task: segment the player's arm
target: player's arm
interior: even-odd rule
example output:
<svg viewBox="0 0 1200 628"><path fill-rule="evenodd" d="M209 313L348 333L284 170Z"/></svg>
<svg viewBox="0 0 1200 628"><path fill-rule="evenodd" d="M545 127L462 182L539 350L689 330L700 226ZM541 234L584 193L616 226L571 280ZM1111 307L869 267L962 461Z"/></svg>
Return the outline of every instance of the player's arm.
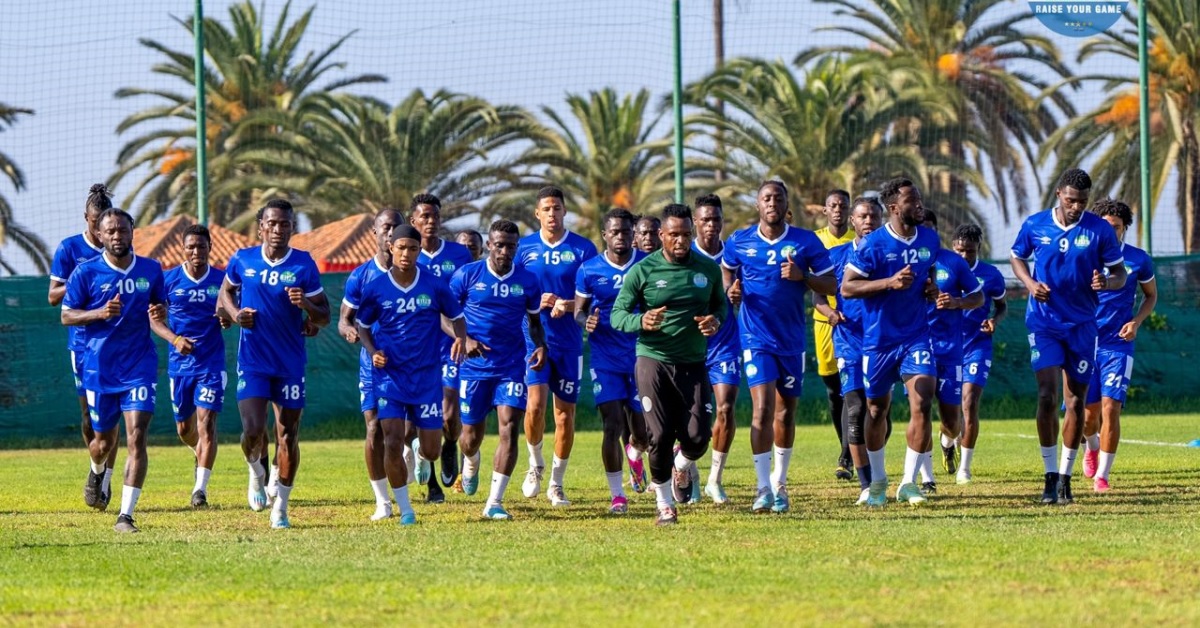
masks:
<svg viewBox="0 0 1200 628"><path fill-rule="evenodd" d="M1135 315L1129 322L1125 324L1119 332L1119 336L1126 341L1133 341L1136 337L1139 328L1149 318L1156 306L1158 300L1156 278L1152 277L1147 281L1139 284L1142 290L1144 297Z"/></svg>
<svg viewBox="0 0 1200 628"><path fill-rule="evenodd" d="M294 294L293 291L301 292L301 288L290 288L289 292L292 302L306 312L309 320L313 324L320 328L327 326L330 321L330 305L326 294L322 291L310 296L300 292L298 299Z"/></svg>
<svg viewBox="0 0 1200 628"><path fill-rule="evenodd" d="M830 272L826 271L826 273L819 275L815 275L811 274L807 275L805 281L808 288L815 293L828 296L834 295L837 288L837 281L835 276Z"/></svg>
<svg viewBox="0 0 1200 628"><path fill-rule="evenodd" d="M253 327L254 310L250 308L239 308L237 304L239 299L241 287L231 282L227 275L218 294L217 308L227 317L242 327L249 328Z"/></svg>
<svg viewBox="0 0 1200 628"><path fill-rule="evenodd" d="M347 302L343 301L340 307L337 328L339 333L348 343L356 343L359 339L358 327L355 322L355 318L358 309Z"/></svg>
<svg viewBox="0 0 1200 628"><path fill-rule="evenodd" d="M586 331L590 332L595 329L595 321L589 324L589 320L597 313L591 311L592 297L582 295L577 292L574 301L574 319L579 326Z"/></svg>
<svg viewBox="0 0 1200 628"><path fill-rule="evenodd" d="M1124 287L1127 279L1127 274L1123 260L1107 266L1109 274L1103 278L1103 287L1098 289L1109 290L1118 290Z"/></svg>
<svg viewBox="0 0 1200 628"><path fill-rule="evenodd" d="M834 318L839 317L839 312L828 304L828 299L824 296L816 291L812 291L811 296L811 300L814 310L826 317L832 324Z"/></svg>
<svg viewBox="0 0 1200 628"><path fill-rule="evenodd" d="M845 268L841 291L844 298L865 298L891 290L899 290L906 289L913 284L914 276L910 266L906 266L892 276L880 279L873 280L860 273L858 269L848 264Z"/></svg>
<svg viewBox="0 0 1200 628"><path fill-rule="evenodd" d="M150 317L150 327L152 332L169 343L182 355L189 355L194 348L194 344L191 339L182 336L174 333L170 328L166 320L158 320L154 317Z"/></svg>
<svg viewBox="0 0 1200 628"><path fill-rule="evenodd" d="M51 306L59 306L61 303L66 293L66 283L55 278L51 278L48 294L48 301Z"/></svg>
<svg viewBox="0 0 1200 628"><path fill-rule="evenodd" d="M1048 285L1034 280L1029 270L1027 261L1018 257L1014 254L1011 258L1011 267L1015 276L1035 300L1043 302L1048 301L1051 292Z"/></svg>
<svg viewBox="0 0 1200 628"><path fill-rule="evenodd" d="M73 309L64 304L60 316L61 324L68 326L83 326L95 322L108 320L120 316L122 306L120 301L119 293L101 307L90 310L79 310Z"/></svg>
<svg viewBox="0 0 1200 628"><path fill-rule="evenodd" d="M975 309L983 305L983 295L981 291L978 290L965 296L961 297L954 297L946 293L939 293L937 299L938 309L953 309L966 310Z"/></svg>

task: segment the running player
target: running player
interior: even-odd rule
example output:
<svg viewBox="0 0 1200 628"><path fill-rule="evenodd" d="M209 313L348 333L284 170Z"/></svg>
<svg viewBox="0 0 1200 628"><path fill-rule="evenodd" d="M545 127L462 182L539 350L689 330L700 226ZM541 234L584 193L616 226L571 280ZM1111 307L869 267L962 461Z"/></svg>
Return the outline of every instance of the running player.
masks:
<svg viewBox="0 0 1200 628"><path fill-rule="evenodd" d="M109 208L100 213L97 227L105 249L101 255L79 265L68 279L62 303L61 321L64 325L84 327L86 344L82 373L94 438L88 443L91 467L84 489L85 503L96 503L100 497L106 462L120 439L116 428L124 415L128 453L125 466L121 506L114 528L118 532L138 532L133 516L144 482L148 465L146 435L154 410L157 376L157 353L150 335L150 319L162 320L166 317L163 275L159 262L132 254L133 218L123 210Z"/></svg>
<svg viewBox="0 0 1200 628"><path fill-rule="evenodd" d="M1088 390L1084 430L1086 446L1084 461L1085 477L1094 478L1094 492L1103 493L1109 490L1109 476L1115 457L1120 435L1120 418L1133 368L1134 341L1139 328L1152 313L1157 303L1157 287L1153 260L1145 251L1124 242L1124 238L1133 220L1132 210L1124 202L1102 198L1091 209L1112 226L1121 245L1128 279L1122 289L1100 293L1096 317L1098 321L1098 343L1096 363ZM1141 287L1143 299L1135 314L1130 318L1136 298L1137 286Z"/></svg>
<svg viewBox="0 0 1200 628"><path fill-rule="evenodd" d="M725 284L731 288L740 283L740 306L738 314L743 362L750 390L753 409L750 440L757 481L757 494L752 506L754 513L786 512L791 508L786 484L795 435L795 406L801 393L804 373L806 291L810 288L822 294L834 294L836 281L827 250L811 231L788 225L784 220L788 204L788 191L781 181L767 181L760 185L757 193L758 225L735 232L725 245L722 262ZM777 417L776 404L782 405L785 411ZM772 473L772 443L775 449Z"/></svg>
<svg viewBox="0 0 1200 628"><path fill-rule="evenodd" d="M526 498L534 498L540 491L545 463L542 452L547 397L552 388L554 398L555 448L547 497L553 506L570 505L563 489L564 476L573 444L576 406L582 375L582 334L573 317L575 281L580 265L597 255L596 247L590 240L566 230L564 198L561 190L550 185L538 191L536 213L540 230L521 239L516 264L535 275L542 290L540 308L548 349L548 368L539 370L527 369L528 404L524 419L525 435L530 458L528 471L522 489ZM527 337L526 352L532 354L535 343Z"/></svg>
<svg viewBox="0 0 1200 628"><path fill-rule="evenodd" d="M412 226L400 225L391 232L390 254L393 265L389 271L373 279L363 290L357 321L363 347L372 357L373 375L378 400L378 415L384 437L384 458L389 482L401 515L400 525L411 525L416 521L409 497L407 459L405 455L407 424L414 424L419 434L418 457L428 465L442 450L443 423L441 415L443 395L438 383L443 362L441 354L442 316L451 321L455 335L450 351L452 360L461 361L465 343L465 326L460 303L452 296L446 281L417 265L423 234Z"/></svg>
<svg viewBox="0 0 1200 628"><path fill-rule="evenodd" d="M978 225L968 224L957 227L952 244L954 251L963 257L978 281L985 299L984 307L963 311L963 345L964 363L963 382L961 447L956 482L964 485L972 480L971 466L979 432L979 410L981 398L992 365L992 338L997 327L1007 314L1005 277L995 267L978 259L982 238L982 230Z"/></svg>
<svg viewBox="0 0 1200 628"><path fill-rule="evenodd" d="M58 247L52 261L48 299L51 306L59 307L65 295L67 280L78 265L99 255L104 249L98 231L98 218L103 211L111 207L111 192L102 184L95 184L90 187L86 202L84 215L86 227L83 232L63 240ZM70 326L67 330L71 364L81 417L81 433L86 447L95 439L82 380L82 368L86 343L84 327ZM107 508L111 495L111 480L116 453L115 446L106 461L101 490L94 501L87 502L88 506L102 511Z"/></svg>
<svg viewBox="0 0 1200 628"><path fill-rule="evenodd" d="M1122 289L1127 276L1120 244L1110 224L1086 210L1092 181L1085 171L1072 167L1061 174L1056 186L1057 206L1025 218L1012 249L1013 272L1030 293L1026 317L1032 364L1038 386L1037 425L1045 474L1042 504L1073 502L1070 479L1083 431L1084 408L1095 359L1098 331L1096 321L1097 291ZM1060 386L1064 391L1066 411L1063 426L1063 448L1057 468L1055 464ZM1111 273L1101 274L1104 267Z"/></svg>
<svg viewBox="0 0 1200 628"><path fill-rule="evenodd" d="M814 344L817 360L818 374L825 386L829 402L830 416L841 447L835 471L836 479L852 480L850 455L843 422L843 398L837 361L834 354L832 325L820 309L814 309L813 316ZM822 211L828 225L814 232L826 249L848 243L855 239L855 234L849 225L850 199L849 191L838 189L828 191ZM836 297L824 297L828 306L834 305Z"/></svg>
<svg viewBox="0 0 1200 628"><path fill-rule="evenodd" d="M183 265L165 272L164 281L168 316L165 322L150 320L151 330L171 345L168 355L168 370L173 414L180 440L191 449L196 459L195 480L190 503L193 508L207 508L207 487L217 452L217 417L222 408L227 380L224 342L221 331L233 323L226 316L213 313L225 273L210 266L211 235L204 225L191 225L184 231L182 242L185 259Z"/></svg>
<svg viewBox="0 0 1200 628"><path fill-rule="evenodd" d="M863 312L861 299L845 299L838 292L834 307L819 293L813 292L814 310L822 312L831 327L834 352L840 373L840 387L843 397L843 432L860 484L860 494L857 505L867 504L871 475L865 442L866 403L862 368ZM881 225L883 209L877 199L861 197L854 200L850 214L850 222L856 237L852 242L833 247L829 252L839 286L843 283L846 266L864 239Z"/></svg>
<svg viewBox="0 0 1200 628"><path fill-rule="evenodd" d="M446 241L439 236L441 225L441 202L437 196L430 194L418 194L411 200L409 221L422 235L421 249L418 264L447 283L458 269L473 261L473 255L468 248L455 242ZM458 362L450 358L450 351L453 341L446 333L440 337L443 361L442 374L444 437L440 452L441 483L448 487L454 485L459 473L459 458L457 445L462 429L459 410L458 387ZM432 503L444 502L444 492L432 472L432 460L424 460L414 453L417 464L416 477L418 484L428 484L428 501Z"/></svg>
<svg viewBox="0 0 1200 628"><path fill-rule="evenodd" d="M581 265L577 275L575 299L575 320L587 333L591 351L589 363L595 402L602 421L603 433L601 454L611 494L610 513L624 515L628 507L622 479L622 458L629 458L631 487L638 493L645 491L646 480L642 454L646 448L648 438L633 375L636 358L636 334L615 331L610 324L611 308L630 269L647 255L633 248L633 216L628 210L614 208L605 215L603 237L607 247L604 252ZM624 431L630 431L632 442L622 450L621 438Z"/></svg>
<svg viewBox="0 0 1200 628"><path fill-rule="evenodd" d="M276 441L279 476L270 518L271 528L289 528L288 503L300 462L298 432L305 401L305 370L307 358L303 330L305 313L314 326L323 327L330 322L330 306L320 282L316 264L307 252L289 248L289 243L295 224L294 209L286 200L272 200L259 210L257 218L264 244L240 250L229 261L219 301L220 306L241 328L238 356L237 398L243 426L242 449L249 468L248 502L252 510L260 511L268 505L266 490L267 472L263 462L267 454L266 424L268 401L277 405Z"/></svg>
<svg viewBox="0 0 1200 628"><path fill-rule="evenodd" d="M661 249L663 245L660 234L661 228L661 221L658 217L646 215L638 218L635 227L635 246L644 253L649 254Z"/></svg>
<svg viewBox="0 0 1200 628"><path fill-rule="evenodd" d="M902 379L908 393L910 412L904 473L896 495L898 501L918 503L926 500L915 483L919 459L931 433L931 405L934 394L936 371L933 361L926 301L936 300L937 288L933 281L934 265L940 247L937 234L922 225L925 212L920 191L910 179L898 178L885 183L880 192L880 200L890 213L886 225L864 239L846 266L841 291L846 299L863 299L863 371L867 404L866 442L871 476L867 506L884 506L888 484L885 466L885 447L888 431L888 413L894 384Z"/></svg>
<svg viewBox="0 0 1200 628"><path fill-rule="evenodd" d="M466 230L456 234L455 242L464 246L468 249L472 257L472 261L478 261L484 250L484 245L482 236L478 231L472 230Z"/></svg>
<svg viewBox="0 0 1200 628"><path fill-rule="evenodd" d="M740 381L741 366L739 329L731 304L718 333L708 339L706 365L710 382L713 388L716 410L712 433L712 450L710 471L704 491L716 504L724 504L729 502L722 483L725 462L734 439L735 429L734 413ZM692 246L694 251L720 265L725 249L722 234L724 226L723 209L721 198L713 193L696 198L695 219L696 238ZM699 484L697 476L691 484L693 501L698 501Z"/></svg>
<svg viewBox="0 0 1200 628"><path fill-rule="evenodd" d="M383 209L375 216L372 229L376 242L376 253L372 258L352 271L346 281L343 300L340 307L337 327L339 333L347 342L354 344L360 341L356 318L362 302L363 291L374 279L387 273L392 265L390 242L392 231L404 222L402 215L396 209ZM385 469L384 440L378 417L378 406L373 379L372 355L364 346L360 351L359 361L358 386L360 393L360 409L364 418L366 429L364 448L364 457L370 483L376 502L376 508L371 518L372 522L392 516L392 499L388 491L388 480Z"/></svg>
<svg viewBox="0 0 1200 628"><path fill-rule="evenodd" d="M519 239L519 229L511 221L499 220L490 225L488 236L488 257L459 269L450 282L451 293L463 308L468 336L466 343L467 359L461 364L459 391L463 429L459 445L463 454L462 483L465 495L475 495L479 484L480 448L483 441L488 414L495 408L499 426L499 444L494 457L490 494L483 511L484 519L508 520L512 518L503 505L503 496L518 458L519 413L526 409L525 363L536 372L547 365L546 348L540 314L542 294L534 274L514 265ZM524 363L524 336L520 331L522 318L527 320L528 335L536 347Z"/></svg>

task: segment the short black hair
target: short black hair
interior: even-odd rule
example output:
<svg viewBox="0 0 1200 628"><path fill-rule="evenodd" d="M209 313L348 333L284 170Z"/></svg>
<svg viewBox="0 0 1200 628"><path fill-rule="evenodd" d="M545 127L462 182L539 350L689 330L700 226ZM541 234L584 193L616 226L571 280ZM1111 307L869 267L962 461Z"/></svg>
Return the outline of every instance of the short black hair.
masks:
<svg viewBox="0 0 1200 628"><path fill-rule="evenodd" d="M1066 187L1071 187L1077 190L1083 191L1090 190L1092 183L1090 176L1084 170L1077 168L1072 168L1063 172L1059 178L1055 190L1061 190Z"/></svg>
<svg viewBox="0 0 1200 628"><path fill-rule="evenodd" d="M272 208L281 210L285 212L290 216L294 218L295 212L291 203L283 199L273 199L267 203L257 211L256 220L261 221L266 210Z"/></svg>
<svg viewBox="0 0 1200 628"><path fill-rule="evenodd" d="M436 195L425 193L415 194L411 201L409 211L414 213L418 205L426 204L432 206L440 213L441 207L441 201Z"/></svg>
<svg viewBox="0 0 1200 628"><path fill-rule="evenodd" d="M938 227L938 219L937 215L933 210L926 208L924 211L924 223L932 223L933 227Z"/></svg>
<svg viewBox="0 0 1200 628"><path fill-rule="evenodd" d="M760 183L757 189L757 193L761 193L764 188L768 186L777 186L782 190L785 197L789 196L789 191L786 185L781 180L775 179L769 179Z"/></svg>
<svg viewBox="0 0 1200 628"><path fill-rule="evenodd" d="M959 225L954 232L952 241L958 241L978 244L982 243L983 235L981 227L972 223Z"/></svg>
<svg viewBox="0 0 1200 628"><path fill-rule="evenodd" d="M915 187L914 183L911 179L904 177L897 177L888 181L880 188L879 195L880 200L885 206L895 203L898 199L901 190L906 187Z"/></svg>
<svg viewBox="0 0 1200 628"><path fill-rule="evenodd" d="M398 209L389 207L380 210L374 217L374 222L378 222L380 219L389 214L393 214L397 216L401 222L405 222L405 217L402 211Z"/></svg>
<svg viewBox="0 0 1200 628"><path fill-rule="evenodd" d="M501 219L493 222L490 226L488 231L489 235L493 233L504 233L508 234L519 235L520 231L517 225L513 222L508 220Z"/></svg>
<svg viewBox="0 0 1200 628"><path fill-rule="evenodd" d="M109 216L116 216L122 218L127 221L131 229L134 227L135 222L133 217L127 212L119 208L111 207L102 211L97 220L97 225Z"/></svg>
<svg viewBox="0 0 1200 628"><path fill-rule="evenodd" d="M97 183L90 186L85 205L85 213L95 212L102 212L112 207L111 199L112 193L103 183Z"/></svg>
<svg viewBox="0 0 1200 628"><path fill-rule="evenodd" d="M723 211L723 207L721 199L717 194L706 194L700 196L695 199L694 206L698 208L702 206L708 206L716 208Z"/></svg>
<svg viewBox="0 0 1200 628"><path fill-rule="evenodd" d="M465 234L472 238L476 240L482 245L484 239L480 233L476 230L469 229L458 232L455 237L460 236Z"/></svg>
<svg viewBox="0 0 1200 628"><path fill-rule="evenodd" d="M1127 229L1133 223L1134 219L1132 211L1129 205L1119 200L1108 198L1102 198L1094 203L1092 207L1092 211L1101 217L1110 216L1118 217Z"/></svg>
<svg viewBox="0 0 1200 628"><path fill-rule="evenodd" d="M664 222L669 218L675 218L692 220L692 209L686 205L674 203L666 206L662 211L662 219Z"/></svg>
<svg viewBox="0 0 1200 628"><path fill-rule="evenodd" d="M831 189L826 193L825 198L828 199L828 197L836 195L844 198L846 202L850 202L850 194L848 191L841 189Z"/></svg>
<svg viewBox="0 0 1200 628"><path fill-rule="evenodd" d="M622 208L612 208L604 215L602 225L606 225L611 219L618 219L629 222L632 227L636 221L635 217L629 210Z"/></svg>
<svg viewBox="0 0 1200 628"><path fill-rule="evenodd" d="M537 200L539 201L545 198L555 198L565 202L564 192L560 188L550 185L552 186L545 186L539 189L537 193Z"/></svg>
<svg viewBox="0 0 1200 628"><path fill-rule="evenodd" d="M660 218L655 216L648 215L637 216L635 224L641 223L643 221L649 222L655 228L661 227L661 222Z"/></svg>
<svg viewBox="0 0 1200 628"><path fill-rule="evenodd" d="M187 227L183 233L181 241L185 241L188 236L196 236L204 239L211 248L211 235L209 229L203 225L198 224L194 224Z"/></svg>
<svg viewBox="0 0 1200 628"><path fill-rule="evenodd" d="M860 196L854 199L850 206L851 212L857 207L861 205L866 205L879 212L881 216L885 213L885 210L877 197Z"/></svg>

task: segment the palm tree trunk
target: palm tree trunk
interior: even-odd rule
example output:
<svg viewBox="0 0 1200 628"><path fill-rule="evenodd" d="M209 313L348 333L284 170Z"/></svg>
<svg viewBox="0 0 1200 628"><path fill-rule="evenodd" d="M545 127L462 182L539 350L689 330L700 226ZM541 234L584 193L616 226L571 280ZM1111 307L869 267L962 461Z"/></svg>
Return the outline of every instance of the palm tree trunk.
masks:
<svg viewBox="0 0 1200 628"><path fill-rule="evenodd" d="M715 70L720 70L724 63L724 37L723 0L713 0L713 16L715 63ZM724 145L723 132L719 127L715 133L716 153L720 158L724 158ZM719 166L714 173L715 180L719 182L725 180L725 171ZM715 103L716 110L720 116L724 117L724 101L718 98Z"/></svg>
<svg viewBox="0 0 1200 628"><path fill-rule="evenodd" d="M1200 249L1200 193L1200 143L1197 138L1194 118L1190 116L1183 121L1183 153L1181 161L1183 165L1181 192L1184 198L1181 204L1184 214L1184 241L1185 253L1191 254Z"/></svg>

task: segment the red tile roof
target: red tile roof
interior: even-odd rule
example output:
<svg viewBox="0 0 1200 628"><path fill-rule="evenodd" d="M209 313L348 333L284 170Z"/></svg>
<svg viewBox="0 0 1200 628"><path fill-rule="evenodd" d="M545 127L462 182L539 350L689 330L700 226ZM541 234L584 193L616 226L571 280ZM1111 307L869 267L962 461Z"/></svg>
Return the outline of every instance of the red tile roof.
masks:
<svg viewBox="0 0 1200 628"><path fill-rule="evenodd" d="M166 270L180 265L185 261L182 245L183 233L190 226L197 223L191 216L179 215L163 222L135 229L133 244L134 251L139 255L158 260ZM209 229L212 242L212 250L210 256L210 263L217 268L224 269L232 255L239 249L253 246L255 242L244 236L217 225L209 225Z"/></svg>
<svg viewBox="0 0 1200 628"><path fill-rule="evenodd" d="M373 216L365 213L350 216L304 233L295 234L290 241L290 246L310 253L321 272L349 272L373 257L377 250L377 244L372 230Z"/></svg>

